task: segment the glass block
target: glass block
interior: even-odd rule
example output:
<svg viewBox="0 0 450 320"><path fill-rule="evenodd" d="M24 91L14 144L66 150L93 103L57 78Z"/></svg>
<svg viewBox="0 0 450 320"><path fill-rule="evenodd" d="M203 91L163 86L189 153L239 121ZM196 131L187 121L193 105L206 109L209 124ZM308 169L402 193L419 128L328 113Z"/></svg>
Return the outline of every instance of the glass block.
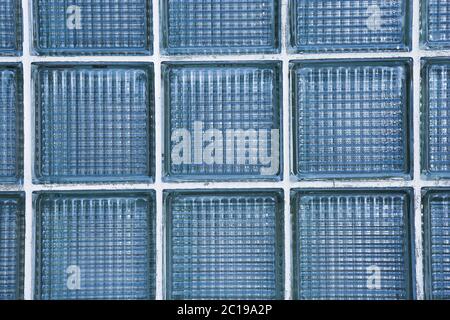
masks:
<svg viewBox="0 0 450 320"><path fill-rule="evenodd" d="M412 1L406 0L388 0L384 1L376 0L289 0L290 26L290 51L295 52L337 52L360 51L409 51L411 47L411 11Z"/></svg>
<svg viewBox="0 0 450 320"><path fill-rule="evenodd" d="M0 0L0 56L14 56L22 54L22 10L21 8L22 2L18 0Z"/></svg>
<svg viewBox="0 0 450 320"><path fill-rule="evenodd" d="M249 62L245 63L163 63L164 87L165 133L165 181L213 181L279 180L281 173L280 159L281 133L280 101L281 97L281 66L280 62L268 63Z"/></svg>
<svg viewBox="0 0 450 320"><path fill-rule="evenodd" d="M171 0L160 2L162 6L162 45L163 53L172 55L185 54L232 54L275 53L280 52L280 36L281 30L280 26L281 8L279 0L226 0L214 1L192 0Z"/></svg>
<svg viewBox="0 0 450 320"><path fill-rule="evenodd" d="M18 184L22 182L23 178L23 121L22 80L22 66L19 64L0 64L0 184Z"/></svg>
<svg viewBox="0 0 450 320"><path fill-rule="evenodd" d="M422 174L427 178L450 178L450 58L442 59L422 59L422 145Z"/></svg>
<svg viewBox="0 0 450 320"><path fill-rule="evenodd" d="M152 44L153 40L152 21L152 1L144 0L104 0L100 1L82 0L73 0L69 2L64 0L33 0L33 37L34 53L40 55L144 55L151 54L153 49Z"/></svg>
<svg viewBox="0 0 450 320"><path fill-rule="evenodd" d="M450 299L450 189L424 189L423 201L424 219L424 258L425 284L425 295L426 299L438 299L436 300Z"/></svg>
<svg viewBox="0 0 450 320"><path fill-rule="evenodd" d="M221 190L209 191L205 190L165 192L167 260L166 288L167 298L177 300L205 299L240 300L256 300L283 299L284 277L283 258L284 254L283 217L283 198L282 191L274 190L234 190L229 191Z"/></svg>
<svg viewBox="0 0 450 320"><path fill-rule="evenodd" d="M450 49L450 2L447 0L421 0L421 47L425 49Z"/></svg>
<svg viewBox="0 0 450 320"><path fill-rule="evenodd" d="M35 138L36 142L34 177L37 183L118 182L152 182L154 170L154 148L153 65L147 64L84 65L82 64L69 65L57 64L33 64L33 76L35 91Z"/></svg>
<svg viewBox="0 0 450 320"><path fill-rule="evenodd" d="M294 140L293 145L293 172L299 179L352 178L382 178L393 177L410 178L412 153L410 145L412 122L410 109L411 93L411 59L402 60L330 60L297 62L291 65Z"/></svg>
<svg viewBox="0 0 450 320"><path fill-rule="evenodd" d="M379 300L412 299L414 295L413 281L414 277L412 256L414 253L412 231L413 220L410 216L413 206L412 190L389 190L385 189L373 190L354 189L350 190L338 190L295 190L292 195L292 202L294 218L294 270L295 286L294 293L297 299L316 300Z"/></svg>
<svg viewBox="0 0 450 320"><path fill-rule="evenodd" d="M36 257L35 298L43 300L104 300L127 299L134 300L155 298L155 266L156 262L155 235L155 192L137 191L109 192L105 191L73 192L39 192L34 194L36 217Z"/></svg>
<svg viewBox="0 0 450 320"><path fill-rule="evenodd" d="M25 236L24 193L17 193L1 192L0 195L0 300L14 300L23 299L24 281L24 242Z"/></svg>

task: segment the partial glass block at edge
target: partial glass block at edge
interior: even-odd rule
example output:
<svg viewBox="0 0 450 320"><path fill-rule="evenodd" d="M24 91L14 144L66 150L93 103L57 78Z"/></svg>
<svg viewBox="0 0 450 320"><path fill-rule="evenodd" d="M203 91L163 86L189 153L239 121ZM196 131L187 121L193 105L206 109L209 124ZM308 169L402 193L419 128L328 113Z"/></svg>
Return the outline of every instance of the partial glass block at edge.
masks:
<svg viewBox="0 0 450 320"><path fill-rule="evenodd" d="M0 184L21 184L23 180L23 96L23 87L22 64L16 64L0 63Z"/></svg>
<svg viewBox="0 0 450 320"><path fill-rule="evenodd" d="M122 182L153 182L154 170L154 83L153 64L129 63L101 64L85 64L43 63L33 65L33 77L35 92L35 138L36 144L35 149L34 182L39 183Z"/></svg>
<svg viewBox="0 0 450 320"><path fill-rule="evenodd" d="M342 190L306 189L292 191L291 197L294 231L294 298L302 300L384 300L413 299L415 295L414 246L413 189L348 189Z"/></svg>
<svg viewBox="0 0 450 320"><path fill-rule="evenodd" d="M254 300L284 299L284 231L283 194L281 190L235 190L179 190L164 193L166 224L166 257L166 295L168 299L181 300L187 299Z"/></svg>
<svg viewBox="0 0 450 320"><path fill-rule="evenodd" d="M422 193L423 199L423 232L424 236L423 243L424 253L425 295L425 299L450 300L450 189L446 188L425 188Z"/></svg>
<svg viewBox="0 0 450 320"><path fill-rule="evenodd" d="M0 300L19 300L24 298L24 251L25 229L25 207L24 202L25 194L21 192L20 193L6 192L0 192L0 284Z"/></svg>
<svg viewBox="0 0 450 320"><path fill-rule="evenodd" d="M421 137L422 141L421 166L422 175L426 178L433 179L445 178L446 179L450 178L450 125L449 121L450 113L450 58L431 58L427 59L422 59L422 102L421 111L422 120Z"/></svg>
<svg viewBox="0 0 450 320"><path fill-rule="evenodd" d="M155 191L146 191L134 191L38 192L33 194L36 220L36 255L35 298L43 300L119 300L155 299L156 266L156 212Z"/></svg>
<svg viewBox="0 0 450 320"><path fill-rule="evenodd" d="M383 1L375 0L289 0L290 28L289 50L294 53L313 52L356 52L379 51L411 51L412 0L404 0Z"/></svg>
<svg viewBox="0 0 450 320"><path fill-rule="evenodd" d="M152 1L144 0L104 0L100 1L76 0L69 2L62 0L33 0L33 48L34 54L41 55L147 55L153 53L153 26Z"/></svg>
<svg viewBox="0 0 450 320"><path fill-rule="evenodd" d="M212 1L192 0L188 1L182 0L173 0L169 1L161 1L162 37L162 50L165 55L185 55L196 54L200 55L215 54L241 54L274 53L280 52L281 18L281 9L280 0L230 0Z"/></svg>
<svg viewBox="0 0 450 320"><path fill-rule="evenodd" d="M2 0L0 7L0 56L16 56L21 55L22 51L22 2L18 0Z"/></svg>
<svg viewBox="0 0 450 320"><path fill-rule="evenodd" d="M293 139L292 143L293 159L292 173L297 179L304 180L335 179L394 178L411 179L412 171L412 95L412 59L345 60L329 60L295 61L290 66L291 79Z"/></svg>
<svg viewBox="0 0 450 320"><path fill-rule="evenodd" d="M450 3L446 0L422 0L421 2L421 40L421 47L424 49L440 50L445 49L450 49Z"/></svg>
<svg viewBox="0 0 450 320"><path fill-rule="evenodd" d="M225 62L213 63L164 63L162 68L164 87L165 136L164 181L279 181L282 173L281 86L281 62L251 62L242 63Z"/></svg>

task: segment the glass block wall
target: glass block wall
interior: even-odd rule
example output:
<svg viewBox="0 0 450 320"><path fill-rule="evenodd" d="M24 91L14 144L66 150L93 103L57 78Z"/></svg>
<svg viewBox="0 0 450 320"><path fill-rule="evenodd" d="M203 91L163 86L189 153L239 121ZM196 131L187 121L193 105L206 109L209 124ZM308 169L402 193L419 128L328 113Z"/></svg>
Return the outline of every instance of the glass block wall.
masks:
<svg viewBox="0 0 450 320"><path fill-rule="evenodd" d="M450 6L447 0L122 0L95 1L79 0L4 0L0 2L0 244L0 299L450 299L449 264L450 112Z"/></svg>

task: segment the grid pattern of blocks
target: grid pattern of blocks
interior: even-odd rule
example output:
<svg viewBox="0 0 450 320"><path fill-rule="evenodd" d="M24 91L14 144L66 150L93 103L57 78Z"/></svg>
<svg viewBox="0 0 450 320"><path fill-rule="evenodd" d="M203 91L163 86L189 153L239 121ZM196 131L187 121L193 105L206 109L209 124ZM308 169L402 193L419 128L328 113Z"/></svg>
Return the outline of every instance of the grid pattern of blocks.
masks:
<svg viewBox="0 0 450 320"><path fill-rule="evenodd" d="M450 49L450 4L444 0L255 0L100 0L31 0L0 0L0 299L284 299L416 299L449 299L450 192L448 188L450 175L449 95L450 56L447 51L433 51ZM413 21L412 7L421 8L420 21ZM420 47L411 41L420 28ZM311 54L320 54L322 60L312 60ZM421 86L421 95L411 89ZM421 57L421 72L416 72Z"/></svg>

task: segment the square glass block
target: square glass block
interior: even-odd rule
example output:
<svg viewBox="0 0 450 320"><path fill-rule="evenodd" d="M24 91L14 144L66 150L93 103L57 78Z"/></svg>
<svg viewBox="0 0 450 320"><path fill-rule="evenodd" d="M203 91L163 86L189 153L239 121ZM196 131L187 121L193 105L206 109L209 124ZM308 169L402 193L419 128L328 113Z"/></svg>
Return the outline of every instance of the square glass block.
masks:
<svg viewBox="0 0 450 320"><path fill-rule="evenodd" d="M424 260L425 282L425 298L441 300L444 299L450 299L450 189L424 189L423 199L424 219Z"/></svg>
<svg viewBox="0 0 450 320"><path fill-rule="evenodd" d="M412 208L412 190L366 190L355 189L351 190L297 190L293 192L292 201L294 220L294 270L295 286L294 293L297 299L316 300L375 300L410 299L414 296L412 250L413 240L410 228L410 212Z"/></svg>
<svg viewBox="0 0 450 320"><path fill-rule="evenodd" d="M82 65L84 64L67 65L57 64L33 64L33 78L35 90L35 155L34 178L37 183L118 182L152 182L154 170L154 105L153 65L148 64Z"/></svg>
<svg viewBox="0 0 450 320"><path fill-rule="evenodd" d="M450 58L442 59L428 59L422 60L422 145L422 173L425 177L432 178L450 178Z"/></svg>
<svg viewBox="0 0 450 320"><path fill-rule="evenodd" d="M181 300L201 299L244 300L256 300L283 299L284 277L284 269L283 202L282 191L274 190L230 190L198 191L178 191L165 193L166 232L167 253L166 294L168 299Z"/></svg>
<svg viewBox="0 0 450 320"><path fill-rule="evenodd" d="M23 121L22 80L22 66L19 64L0 64L0 184L17 184L22 182L23 178Z"/></svg>
<svg viewBox="0 0 450 320"><path fill-rule="evenodd" d="M155 192L138 191L118 192L96 192L40 192L34 194L36 217L36 261L35 298L43 300L86 300L105 299L109 300L122 299L155 299L155 266L156 262L155 235Z"/></svg>
<svg viewBox="0 0 450 320"><path fill-rule="evenodd" d="M22 1L18 0L0 0L0 56L13 56L20 55L22 51Z"/></svg>
<svg viewBox="0 0 450 320"><path fill-rule="evenodd" d="M293 172L299 179L352 178L374 178L393 177L410 178L412 157L410 143L412 123L410 108L411 81L411 60L402 60L330 60L297 62L291 65L292 104L294 141L293 146L294 157Z"/></svg>
<svg viewBox="0 0 450 320"><path fill-rule="evenodd" d="M84 0L33 0L33 37L34 53L40 55L146 55L152 53L153 48L152 44L153 38L152 23L152 1L144 0L104 0L100 1Z"/></svg>
<svg viewBox="0 0 450 320"><path fill-rule="evenodd" d="M421 47L425 49L450 49L450 2L447 0L421 0Z"/></svg>
<svg viewBox="0 0 450 320"><path fill-rule="evenodd" d="M216 181L279 180L281 173L281 118L280 114L281 88L281 66L280 62L268 63L250 62L246 63L163 63L164 87L165 132L165 181Z"/></svg>
<svg viewBox="0 0 450 320"><path fill-rule="evenodd" d="M25 228L24 199L25 193L17 193L1 192L0 195L0 300L14 300L23 299L24 279L24 250Z"/></svg>
<svg viewBox="0 0 450 320"><path fill-rule="evenodd" d="M295 52L328 52L369 51L409 51L411 46L411 9L412 1L405 0L289 0L290 26L290 51Z"/></svg>
<svg viewBox="0 0 450 320"><path fill-rule="evenodd" d="M271 53L280 52L280 35L281 31L280 24L281 11L280 0L226 0L214 1L192 0L170 0L160 2L162 6L162 49L164 54L174 55L185 54L232 54Z"/></svg>

